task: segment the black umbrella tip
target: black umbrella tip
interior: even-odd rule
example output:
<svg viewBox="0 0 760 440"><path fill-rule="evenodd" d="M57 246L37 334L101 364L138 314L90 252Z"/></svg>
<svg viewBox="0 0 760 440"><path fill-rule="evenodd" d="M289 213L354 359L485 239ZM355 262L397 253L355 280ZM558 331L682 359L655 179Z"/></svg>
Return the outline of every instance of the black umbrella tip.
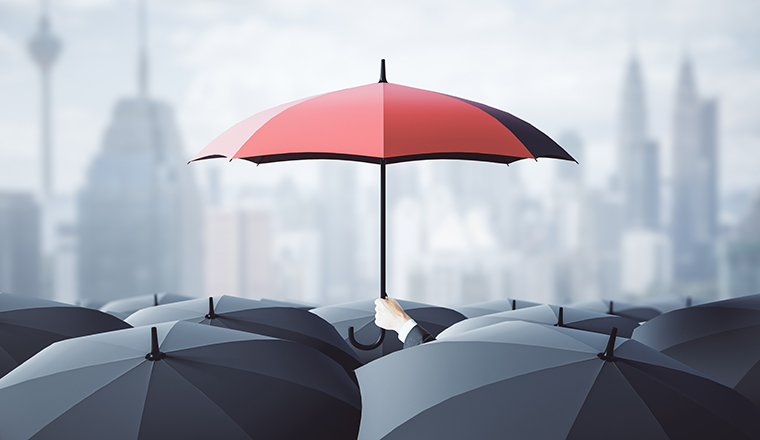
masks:
<svg viewBox="0 0 760 440"><path fill-rule="evenodd" d="M380 78L379 83L387 83L385 65L385 59L381 59L381 67Z"/></svg>
<svg viewBox="0 0 760 440"><path fill-rule="evenodd" d="M145 358L150 361L159 361L165 358L166 354L160 351L158 342L157 327L151 327L151 352L146 355Z"/></svg>
<svg viewBox="0 0 760 440"><path fill-rule="evenodd" d="M213 297L209 297L209 313L205 315L205 318L210 320L218 317L214 310L213 299Z"/></svg>
<svg viewBox="0 0 760 440"><path fill-rule="evenodd" d="M600 359L609 362L614 362L618 360L618 358L614 356L613 351L614 353L614 347L618 329L617 327L613 327L608 342L607 346L604 352L597 355Z"/></svg>

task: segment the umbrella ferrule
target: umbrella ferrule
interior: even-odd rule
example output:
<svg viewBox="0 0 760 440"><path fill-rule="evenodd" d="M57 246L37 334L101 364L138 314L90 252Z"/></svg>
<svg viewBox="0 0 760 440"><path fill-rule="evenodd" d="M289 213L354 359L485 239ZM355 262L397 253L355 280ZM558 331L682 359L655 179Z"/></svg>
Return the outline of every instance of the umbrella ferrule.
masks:
<svg viewBox="0 0 760 440"><path fill-rule="evenodd" d="M218 317L218 315L214 313L213 297L209 297L209 313L205 315L206 320L207 319L214 319Z"/></svg>
<svg viewBox="0 0 760 440"><path fill-rule="evenodd" d="M600 359L609 362L614 362L618 360L618 358L614 356L613 352L618 328L613 326L607 346L604 352L597 355Z"/></svg>
<svg viewBox="0 0 760 440"><path fill-rule="evenodd" d="M155 327L151 327L151 352L146 355L145 359L152 361L159 361L165 358L166 354L160 351L158 347L158 343L157 328Z"/></svg>
<svg viewBox="0 0 760 440"><path fill-rule="evenodd" d="M381 67L380 78L379 83L387 83L385 68L385 59L381 59Z"/></svg>

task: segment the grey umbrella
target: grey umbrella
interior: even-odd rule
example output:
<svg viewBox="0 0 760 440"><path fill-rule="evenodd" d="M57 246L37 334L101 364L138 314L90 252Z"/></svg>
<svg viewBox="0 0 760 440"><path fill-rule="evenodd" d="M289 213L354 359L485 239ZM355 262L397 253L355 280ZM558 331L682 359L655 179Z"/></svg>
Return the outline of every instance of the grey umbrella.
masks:
<svg viewBox="0 0 760 440"><path fill-rule="evenodd" d="M638 322L624 317L583 310L550 305L538 305L520 309L480 316L461 321L444 330L437 336L441 340L471 330L506 321L521 321L538 323L548 325L554 325L606 334L610 334L613 328L617 328L619 336L630 338L634 329L639 326Z"/></svg>
<svg viewBox="0 0 760 440"><path fill-rule="evenodd" d="M650 306L633 304L625 302L601 299L602 300L595 300L568 304L568 307L605 313L621 316L641 322L651 319L661 314L661 312L655 308Z"/></svg>
<svg viewBox="0 0 760 440"><path fill-rule="evenodd" d="M130 328L130 325L115 317L97 310L36 298L4 293L0 293L0 378L41 350L53 343L65 339L115 330Z"/></svg>
<svg viewBox="0 0 760 440"><path fill-rule="evenodd" d="M67 340L54 344L0 380L0 437L4 440L31 439L112 439L351 439L356 436L360 414L360 399L357 387L336 363L316 350L294 342L222 328L175 322Z"/></svg>
<svg viewBox="0 0 760 440"><path fill-rule="evenodd" d="M144 308L156 306L176 302L189 300L194 298L187 296L168 293L155 293L157 294L141 295L115 300L109 302L100 307L100 311L121 313L129 315Z"/></svg>
<svg viewBox="0 0 760 440"><path fill-rule="evenodd" d="M341 337L332 325L318 316L303 309L273 305L274 303L223 295L208 298L184 301L142 309L129 316L126 321L134 326L142 326L171 321L180 320L222 327L290 340L305 344L320 351L329 356L339 363L353 376L353 370L362 365L361 360Z"/></svg>
<svg viewBox="0 0 760 440"><path fill-rule="evenodd" d="M453 308L469 318L472 318L489 314L525 308L540 305L540 303L538 303L510 298L503 298L503 299L467 304L455 307Z"/></svg>
<svg viewBox="0 0 760 440"><path fill-rule="evenodd" d="M362 394L363 411L358 439L496 439L513 438L525 440L585 439L684 439L707 438L756 439L760 437L760 411L746 398L692 369L637 342L585 331L514 321L477 329L449 339L430 342L383 357L356 370Z"/></svg>
<svg viewBox="0 0 760 440"><path fill-rule="evenodd" d="M634 331L633 338L683 363L732 388L747 397L760 407L760 324L760 295L752 295L743 297L713 302L671 311L649 321Z"/></svg>
<svg viewBox="0 0 760 440"><path fill-rule="evenodd" d="M373 342L377 337L378 328L374 322L375 307L374 300L362 300L358 301L316 308L310 311L333 325L339 333L346 341L350 341L350 329L353 328L353 335L360 343L364 341ZM434 336L438 335L443 329L466 318L463 314L448 308L404 300L397 301L403 307L407 314ZM388 337L384 338L379 346L371 350L355 350L365 364L386 354L402 349L403 345L394 332Z"/></svg>

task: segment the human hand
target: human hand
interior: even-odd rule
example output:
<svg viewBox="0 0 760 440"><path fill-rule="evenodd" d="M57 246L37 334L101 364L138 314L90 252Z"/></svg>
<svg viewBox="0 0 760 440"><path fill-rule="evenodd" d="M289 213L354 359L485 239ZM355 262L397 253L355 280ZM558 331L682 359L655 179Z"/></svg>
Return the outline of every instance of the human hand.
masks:
<svg viewBox="0 0 760 440"><path fill-rule="evenodd" d="M411 319L404 311L397 301L391 298L379 298L375 300L375 323L377 326L387 330L393 330L397 332Z"/></svg>

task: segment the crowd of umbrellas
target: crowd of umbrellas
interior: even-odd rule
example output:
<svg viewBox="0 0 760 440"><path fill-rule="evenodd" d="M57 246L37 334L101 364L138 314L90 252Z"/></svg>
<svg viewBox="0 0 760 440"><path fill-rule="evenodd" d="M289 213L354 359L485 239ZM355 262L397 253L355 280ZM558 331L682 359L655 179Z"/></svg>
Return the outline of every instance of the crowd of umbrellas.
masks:
<svg viewBox="0 0 760 440"><path fill-rule="evenodd" d="M223 296L195 299L165 293L110 302L99 310L9 294L0 294L0 440L35 439L434 439L760 439L760 295L696 305L684 298L636 305L604 300L558 306L531 302L522 297L448 308L400 300L401 307L438 340L403 349L399 339L374 325L374 299L324 306ZM467 99L388 83L383 60L379 82L307 98L257 113L223 132L190 161L215 158L244 159L257 164L306 159L349 160L380 165L380 298L386 298L386 165L415 160L475 160L507 165L520 159L575 159L540 130L511 114Z"/></svg>
<svg viewBox="0 0 760 440"><path fill-rule="evenodd" d="M0 439L152 439L165 438L272 439L576 439L643 439L760 439L760 294L694 305L684 298L642 306L605 301L558 306L508 299L448 308L400 300L409 315L433 333L438 340L403 349L395 334L370 351L354 348L349 341L348 327L357 328L356 338L375 325L371 300L325 306L224 296L196 299L150 295L108 304L100 310L2 292L0 308ZM642 312L652 317L639 321ZM608 311L595 311L602 304Z"/></svg>

